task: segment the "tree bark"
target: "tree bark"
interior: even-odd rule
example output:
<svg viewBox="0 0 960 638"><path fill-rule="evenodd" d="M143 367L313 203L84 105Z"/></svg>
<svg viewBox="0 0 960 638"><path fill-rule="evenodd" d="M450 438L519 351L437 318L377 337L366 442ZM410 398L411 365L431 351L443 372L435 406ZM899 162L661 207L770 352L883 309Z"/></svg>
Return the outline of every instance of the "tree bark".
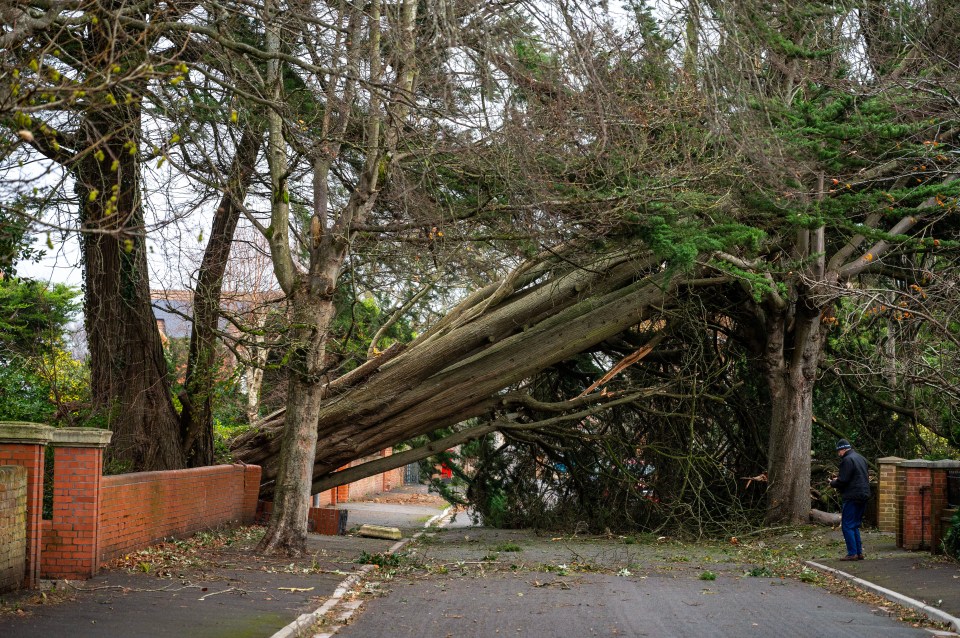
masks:
<svg viewBox="0 0 960 638"><path fill-rule="evenodd" d="M125 471L163 470L183 467L184 459L180 447L178 416L170 396L167 366L151 304L145 244L144 222L140 191L140 166L136 153L141 141L141 109L136 99L128 103L122 88L113 92L119 104L111 109L86 112L83 128L89 153L74 168L83 227L82 242L85 276L85 324L90 354L92 406L114 433L107 457Z"/></svg>
<svg viewBox="0 0 960 638"><path fill-rule="evenodd" d="M209 239L200 268L193 300L193 318L184 394L184 409L181 415L181 439L187 465L193 467L213 464L213 391L218 371L218 362L216 349L222 285L235 232L245 197L251 181L262 140L260 131L247 127L237 147L224 193L215 214Z"/></svg>
<svg viewBox="0 0 960 638"><path fill-rule="evenodd" d="M259 417L261 392L263 383L264 369L268 359L270 349L266 344L266 340L262 335L258 334L248 337L254 343L245 347L248 354L249 361L244 372L247 393L246 404L246 412L248 423L255 424ZM254 327L261 330L264 326L264 322L258 320Z"/></svg>
<svg viewBox="0 0 960 638"><path fill-rule="evenodd" d="M800 523L807 522L811 503L810 492L811 443L813 414L812 403L817 367L822 351L824 340L819 311L814 310L797 311L792 318L786 313L775 314L768 323L765 365L771 400L771 412L768 454L768 500L766 518L768 523Z"/></svg>
<svg viewBox="0 0 960 638"><path fill-rule="evenodd" d="M841 524L841 515L836 513L826 512L816 509L811 509L809 513L809 521L818 524L830 526L836 526Z"/></svg>
<svg viewBox="0 0 960 638"><path fill-rule="evenodd" d="M335 310L331 294L318 293L317 288L311 289L303 282L299 282L290 299L294 329L289 368L288 395L276 481L274 486L271 523L257 550L270 554L281 550L288 555L299 555L306 549L306 523L309 506L311 475L317 441L317 422L323 395L323 386L319 381L323 368L325 347ZM313 284L331 292L333 288L328 277Z"/></svg>

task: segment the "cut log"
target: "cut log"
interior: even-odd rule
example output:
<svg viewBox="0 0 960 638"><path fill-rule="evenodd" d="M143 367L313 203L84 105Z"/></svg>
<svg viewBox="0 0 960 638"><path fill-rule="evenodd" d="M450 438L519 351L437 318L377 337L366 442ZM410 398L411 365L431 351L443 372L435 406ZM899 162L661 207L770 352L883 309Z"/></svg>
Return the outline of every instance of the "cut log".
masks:
<svg viewBox="0 0 960 638"><path fill-rule="evenodd" d="M811 509L809 515L810 521L819 524L833 526L839 525L841 522L841 514L826 512L815 509Z"/></svg>

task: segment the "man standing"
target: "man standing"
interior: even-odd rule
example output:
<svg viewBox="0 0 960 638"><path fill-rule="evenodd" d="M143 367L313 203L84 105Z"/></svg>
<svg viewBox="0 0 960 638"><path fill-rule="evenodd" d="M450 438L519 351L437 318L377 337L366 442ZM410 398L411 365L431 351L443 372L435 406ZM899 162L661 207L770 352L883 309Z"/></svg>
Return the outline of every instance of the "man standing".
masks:
<svg viewBox="0 0 960 638"><path fill-rule="evenodd" d="M841 459L838 476L830 482L830 486L841 492L842 504L841 526L848 554L839 560L851 561L864 559L860 533L860 528L870 494L867 461L855 451L847 440L842 439L837 442L836 449Z"/></svg>

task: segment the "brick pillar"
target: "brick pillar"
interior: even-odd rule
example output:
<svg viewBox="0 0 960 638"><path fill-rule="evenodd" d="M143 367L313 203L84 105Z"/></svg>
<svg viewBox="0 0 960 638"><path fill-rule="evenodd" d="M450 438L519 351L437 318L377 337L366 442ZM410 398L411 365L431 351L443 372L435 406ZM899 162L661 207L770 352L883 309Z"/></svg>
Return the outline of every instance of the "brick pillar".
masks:
<svg viewBox="0 0 960 638"><path fill-rule="evenodd" d="M960 469L960 461L943 460L931 462L931 544L930 549L932 553L937 554L942 553L942 541L945 530L945 524L944 517L948 507L947 494L947 485L948 471Z"/></svg>
<svg viewBox="0 0 960 638"><path fill-rule="evenodd" d="M243 469L244 473L244 491L243 504L242 523L248 525L253 524L256 520L257 509L260 486L261 467L254 465L245 465Z"/></svg>
<svg viewBox="0 0 960 638"><path fill-rule="evenodd" d="M334 494L333 503L341 503L349 501L350 491L349 486L351 485L347 484L333 488ZM338 471L351 467L351 465L347 464L338 469Z"/></svg>
<svg viewBox="0 0 960 638"><path fill-rule="evenodd" d="M45 446L53 438L54 428L39 424L20 422L0 422L0 465L18 465L24 467L27 473L26 536L27 545L26 550L24 587L36 587L40 577L41 551L41 533Z"/></svg>
<svg viewBox="0 0 960 638"><path fill-rule="evenodd" d="M897 496L897 467L904 459L897 457L884 457L877 460L879 466L877 523L880 531L896 533L897 529L898 501Z"/></svg>
<svg viewBox="0 0 960 638"><path fill-rule="evenodd" d="M48 532L50 538L44 537L43 576L51 578L86 579L95 575L99 567L100 534L99 523L103 452L113 433L107 430L88 428L62 428L55 430L51 444L54 448L53 518Z"/></svg>
<svg viewBox="0 0 960 638"><path fill-rule="evenodd" d="M381 491L385 492L389 491L394 487L391 481L392 471L386 471L381 474L382 484ZM388 457L392 455L392 448L386 448L381 453L382 457Z"/></svg>
<svg viewBox="0 0 960 638"><path fill-rule="evenodd" d="M898 468L903 477L902 492L902 503L900 515L900 529L898 535L898 546L910 550L930 550L934 531L932 518L933 504L932 462L923 460L902 461Z"/></svg>

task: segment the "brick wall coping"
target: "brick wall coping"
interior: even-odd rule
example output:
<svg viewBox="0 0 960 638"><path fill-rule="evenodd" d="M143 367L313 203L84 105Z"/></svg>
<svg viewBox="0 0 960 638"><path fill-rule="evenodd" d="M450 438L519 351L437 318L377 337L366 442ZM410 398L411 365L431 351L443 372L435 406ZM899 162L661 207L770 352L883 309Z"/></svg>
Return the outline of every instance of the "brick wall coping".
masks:
<svg viewBox="0 0 960 638"><path fill-rule="evenodd" d="M179 477L186 478L192 475L199 475L232 472L238 468L251 467L243 464L224 464L222 465L208 466L175 470L140 472L103 476L103 483L104 487L153 482L174 474Z"/></svg>
<svg viewBox="0 0 960 638"><path fill-rule="evenodd" d="M892 456L879 458L877 460L877 464L899 464L906 460L900 457Z"/></svg>
<svg viewBox="0 0 960 638"><path fill-rule="evenodd" d="M112 434L109 430L93 428L58 428L54 430L51 445L55 446L71 447L104 448L109 444Z"/></svg>
<svg viewBox="0 0 960 638"><path fill-rule="evenodd" d="M0 443L28 444L45 445L53 439L54 428L49 426L27 422L5 422L0 422Z"/></svg>
<svg viewBox="0 0 960 638"><path fill-rule="evenodd" d="M931 461L927 460L909 460L901 462L899 467L910 468L920 468L943 469L960 469L960 461L948 460Z"/></svg>

